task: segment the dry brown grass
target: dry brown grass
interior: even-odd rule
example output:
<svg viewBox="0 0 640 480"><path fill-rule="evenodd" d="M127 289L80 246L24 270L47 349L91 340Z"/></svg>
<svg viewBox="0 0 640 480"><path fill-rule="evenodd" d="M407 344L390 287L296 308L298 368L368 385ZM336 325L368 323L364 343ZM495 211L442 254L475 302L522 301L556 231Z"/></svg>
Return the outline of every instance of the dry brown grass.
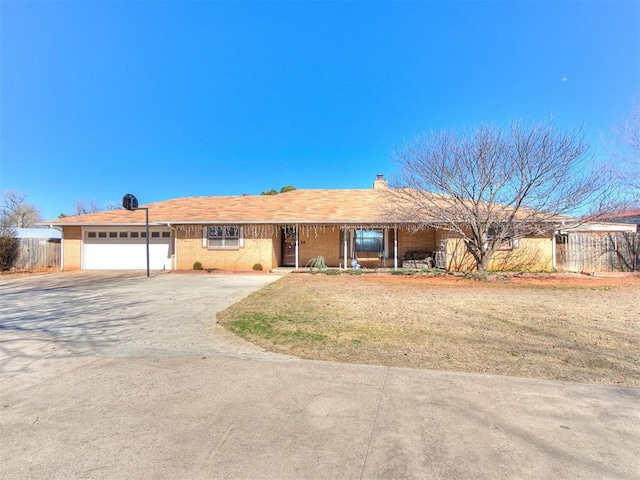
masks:
<svg viewBox="0 0 640 480"><path fill-rule="evenodd" d="M509 281L486 283L451 277L401 277L389 275L337 276L291 274L220 313L219 322L246 339L269 350L311 359L495 374L559 380L640 387L640 277L611 278L550 276L544 277L511 277Z"/></svg>

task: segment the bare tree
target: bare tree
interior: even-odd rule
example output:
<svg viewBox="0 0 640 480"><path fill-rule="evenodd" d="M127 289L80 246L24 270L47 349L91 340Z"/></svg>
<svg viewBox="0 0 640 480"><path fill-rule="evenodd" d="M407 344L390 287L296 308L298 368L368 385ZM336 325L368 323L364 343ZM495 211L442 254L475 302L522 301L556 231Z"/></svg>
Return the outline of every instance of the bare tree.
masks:
<svg viewBox="0 0 640 480"><path fill-rule="evenodd" d="M635 195L635 202L639 201L637 197L640 192L640 100L636 100L632 105L631 109L624 119L617 124L613 130L615 143L614 148L614 156L616 159L616 166L615 170L619 178L624 182L626 186L631 188L632 195Z"/></svg>
<svg viewBox="0 0 640 480"><path fill-rule="evenodd" d="M485 272L494 253L508 242L513 242L522 237L551 231L559 221L584 212L586 206L600 211L608 194L606 179L590 172L588 151L583 131L559 131L551 122L528 126L516 121L507 131L485 125L461 134L454 132L432 133L419 138L395 154L400 173L393 181L395 187L389 190L393 213L400 221L417 222L419 227L434 227L448 231L461 239L468 253L472 256L478 271Z"/></svg>
<svg viewBox="0 0 640 480"><path fill-rule="evenodd" d="M0 208L0 213L3 223L13 227L22 228L27 228L32 227L42 219L39 209L36 206L26 203L27 195L13 190L8 190L3 192L2 197L2 204Z"/></svg>
<svg viewBox="0 0 640 480"><path fill-rule="evenodd" d="M83 199L78 199L75 203L75 210L74 215L82 215L92 213L96 213L102 210L100 208L94 200L90 200L87 204Z"/></svg>

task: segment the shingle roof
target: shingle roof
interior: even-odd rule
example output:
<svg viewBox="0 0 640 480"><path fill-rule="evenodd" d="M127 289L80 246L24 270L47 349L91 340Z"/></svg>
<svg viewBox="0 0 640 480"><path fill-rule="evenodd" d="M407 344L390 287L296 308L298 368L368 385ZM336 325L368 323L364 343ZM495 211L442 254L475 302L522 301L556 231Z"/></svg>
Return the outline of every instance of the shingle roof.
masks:
<svg viewBox="0 0 640 480"><path fill-rule="evenodd" d="M350 189L346 190L296 190L276 195L188 197L152 203L140 206L149 208L149 222L153 224L176 223L273 223L277 224L294 223L381 223L390 221L384 214L385 190L375 189ZM144 210L128 211L121 208L97 213L69 217L43 222L43 224L59 226L118 224L138 224L146 222Z"/></svg>

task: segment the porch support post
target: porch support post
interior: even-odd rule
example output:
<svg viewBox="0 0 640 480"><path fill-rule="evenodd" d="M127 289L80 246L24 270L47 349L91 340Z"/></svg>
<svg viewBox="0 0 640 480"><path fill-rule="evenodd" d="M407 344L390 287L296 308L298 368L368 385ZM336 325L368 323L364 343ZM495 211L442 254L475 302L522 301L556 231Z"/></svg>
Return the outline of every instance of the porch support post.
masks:
<svg viewBox="0 0 640 480"><path fill-rule="evenodd" d="M398 230L397 225L394 225L394 270L398 270Z"/></svg>
<svg viewBox="0 0 640 480"><path fill-rule="evenodd" d="M348 261L348 240L349 230L346 228L344 228L344 264L343 268L346 270L347 269Z"/></svg>
<svg viewBox="0 0 640 480"><path fill-rule="evenodd" d="M298 226L296 223L295 228L295 270L299 270L299 239L298 230Z"/></svg>
<svg viewBox="0 0 640 480"><path fill-rule="evenodd" d="M552 269L557 270L557 263L556 254L557 256L556 249L556 232L554 229L552 236Z"/></svg>

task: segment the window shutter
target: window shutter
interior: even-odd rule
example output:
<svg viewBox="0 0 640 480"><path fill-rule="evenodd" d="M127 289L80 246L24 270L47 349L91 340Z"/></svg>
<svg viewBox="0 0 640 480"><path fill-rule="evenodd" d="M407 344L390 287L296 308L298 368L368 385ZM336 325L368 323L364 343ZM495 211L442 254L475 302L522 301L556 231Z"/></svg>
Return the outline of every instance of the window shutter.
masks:
<svg viewBox="0 0 640 480"><path fill-rule="evenodd" d="M244 248L244 227L240 226L238 229L239 241L239 248Z"/></svg>
<svg viewBox="0 0 640 480"><path fill-rule="evenodd" d="M208 227L204 227L203 230L202 248L207 248L208 246Z"/></svg>

